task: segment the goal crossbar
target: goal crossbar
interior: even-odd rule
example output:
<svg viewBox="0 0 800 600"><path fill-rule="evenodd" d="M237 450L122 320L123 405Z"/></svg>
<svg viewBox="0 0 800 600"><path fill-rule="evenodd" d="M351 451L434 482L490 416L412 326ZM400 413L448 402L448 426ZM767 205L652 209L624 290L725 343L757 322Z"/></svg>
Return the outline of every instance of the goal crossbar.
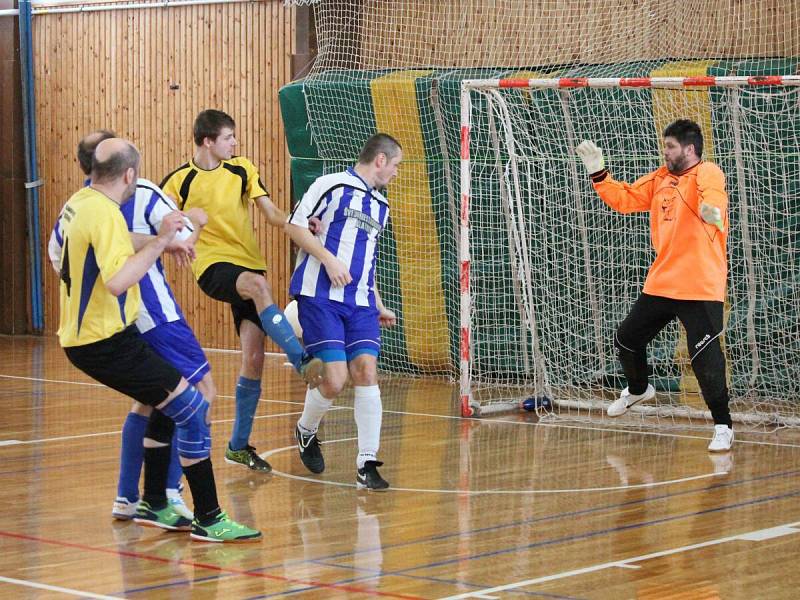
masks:
<svg viewBox="0 0 800 600"><path fill-rule="evenodd" d="M501 79L467 79L462 82L462 90L480 90L501 88L545 88L558 89L581 88L635 88L678 89L712 87L773 86L800 86L800 76L766 75L768 76L719 76L669 77L595 78L578 77L572 78L522 79L513 78Z"/></svg>

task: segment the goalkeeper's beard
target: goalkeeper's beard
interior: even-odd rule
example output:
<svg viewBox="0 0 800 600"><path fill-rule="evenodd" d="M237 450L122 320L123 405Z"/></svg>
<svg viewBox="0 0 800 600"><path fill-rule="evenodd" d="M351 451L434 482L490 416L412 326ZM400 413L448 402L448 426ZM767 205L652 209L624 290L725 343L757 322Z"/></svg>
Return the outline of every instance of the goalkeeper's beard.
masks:
<svg viewBox="0 0 800 600"><path fill-rule="evenodd" d="M674 175L680 175L691 167L700 162L699 160L695 163L689 166L689 158L683 153L673 160L665 159L665 163L670 173Z"/></svg>

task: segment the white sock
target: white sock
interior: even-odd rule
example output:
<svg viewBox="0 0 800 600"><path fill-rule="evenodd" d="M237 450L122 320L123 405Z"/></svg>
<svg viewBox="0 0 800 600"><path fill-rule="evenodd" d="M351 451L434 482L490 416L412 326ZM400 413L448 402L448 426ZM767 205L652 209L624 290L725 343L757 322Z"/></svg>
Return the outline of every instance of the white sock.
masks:
<svg viewBox="0 0 800 600"><path fill-rule="evenodd" d="M298 422L298 425L303 433L309 434L317 432L322 419L333 403L333 399L324 398L318 388L314 389L308 389L306 394L303 412Z"/></svg>
<svg viewBox="0 0 800 600"><path fill-rule="evenodd" d="M380 442L380 436L382 417L382 407L380 391L378 385L371 386L355 386L354 414L357 427L359 452L357 458L357 467L361 469L368 460L376 461Z"/></svg>

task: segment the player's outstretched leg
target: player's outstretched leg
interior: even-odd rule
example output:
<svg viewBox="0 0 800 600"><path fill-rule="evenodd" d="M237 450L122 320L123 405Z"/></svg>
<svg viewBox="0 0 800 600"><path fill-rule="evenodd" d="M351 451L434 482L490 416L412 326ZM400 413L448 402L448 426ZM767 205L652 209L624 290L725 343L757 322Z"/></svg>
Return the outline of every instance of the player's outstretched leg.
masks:
<svg viewBox="0 0 800 600"><path fill-rule="evenodd" d="M272 303L259 313L260 318L264 332L277 343L286 354L289 360L310 388L317 388L322 381L324 373L324 364L321 360L310 355L304 351L289 322L279 307Z"/></svg>

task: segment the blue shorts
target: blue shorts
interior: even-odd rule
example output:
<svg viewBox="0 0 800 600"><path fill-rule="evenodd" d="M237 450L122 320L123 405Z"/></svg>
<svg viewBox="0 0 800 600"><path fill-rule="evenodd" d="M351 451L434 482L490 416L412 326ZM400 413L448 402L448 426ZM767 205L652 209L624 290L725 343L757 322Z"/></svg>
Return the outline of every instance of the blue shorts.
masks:
<svg viewBox="0 0 800 600"><path fill-rule="evenodd" d="M156 353L178 370L185 379L195 386L210 370L210 366L206 357L191 329L184 319L158 325L141 335Z"/></svg>
<svg viewBox="0 0 800 600"><path fill-rule="evenodd" d="M380 355L381 339L378 310L374 307L353 306L327 299L304 296L297 296L298 312L298 319L303 330L303 340L307 352L325 362L350 361L360 354Z"/></svg>

